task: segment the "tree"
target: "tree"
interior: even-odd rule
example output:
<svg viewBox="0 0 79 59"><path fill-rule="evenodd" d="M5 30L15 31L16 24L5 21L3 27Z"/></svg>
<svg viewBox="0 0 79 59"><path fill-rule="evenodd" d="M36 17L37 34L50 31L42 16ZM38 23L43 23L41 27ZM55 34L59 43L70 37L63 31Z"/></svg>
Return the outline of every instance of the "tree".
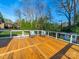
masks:
<svg viewBox="0 0 79 59"><path fill-rule="evenodd" d="M47 19L48 14L47 15L46 11L48 12L50 12L46 10L48 9L46 8L48 8L46 3L42 0L23 0L22 2L22 6L23 14L28 18L26 19L30 20L31 26L32 28L33 23L32 25L33 20L36 20L37 24L36 22L36 28L39 24L37 23L41 20L46 21L46 20L42 18L46 17ZM28 4L29 4L29 5L28 6Z"/></svg>
<svg viewBox="0 0 79 59"><path fill-rule="evenodd" d="M50 24L49 26L49 30L51 30L51 26L53 18L52 13L52 11L50 7L48 5L47 10L47 17Z"/></svg>
<svg viewBox="0 0 79 59"><path fill-rule="evenodd" d="M15 15L16 15L19 21L19 23L18 23L21 28L21 22L20 22L22 18L22 13L20 9L16 9L15 11Z"/></svg>
<svg viewBox="0 0 79 59"><path fill-rule="evenodd" d="M73 9L73 0L61 0L58 12L66 17L68 21L68 26L70 30L71 28L71 21Z"/></svg>
<svg viewBox="0 0 79 59"><path fill-rule="evenodd" d="M34 4L35 0L34 1L32 0L22 0L22 9L24 17L27 18L26 20L30 21L31 27L32 29L32 22L35 18L35 8Z"/></svg>
<svg viewBox="0 0 79 59"><path fill-rule="evenodd" d="M78 15L78 11L79 9L77 9L77 6L79 6L79 0L73 0L74 4L74 8L73 6L74 10L74 25L78 24L75 22L79 19L77 17Z"/></svg>
<svg viewBox="0 0 79 59"><path fill-rule="evenodd" d="M76 11L77 13L76 6L76 0L73 0L74 4L74 26L76 22L77 17L76 19Z"/></svg>
<svg viewBox="0 0 79 59"><path fill-rule="evenodd" d="M4 19L2 13L0 11L0 19L3 23L4 21Z"/></svg>

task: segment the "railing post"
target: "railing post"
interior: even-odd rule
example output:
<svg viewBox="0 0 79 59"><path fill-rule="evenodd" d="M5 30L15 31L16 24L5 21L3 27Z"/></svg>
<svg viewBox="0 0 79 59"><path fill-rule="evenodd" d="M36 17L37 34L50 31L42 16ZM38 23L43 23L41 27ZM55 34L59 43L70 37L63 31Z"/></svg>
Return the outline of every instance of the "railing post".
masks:
<svg viewBox="0 0 79 59"><path fill-rule="evenodd" d="M75 35L75 42L77 42L77 35Z"/></svg>
<svg viewBox="0 0 79 59"><path fill-rule="evenodd" d="M58 33L56 31L56 40L58 37Z"/></svg>
<svg viewBox="0 0 79 59"><path fill-rule="evenodd" d="M72 43L73 39L73 35L71 35L70 39L70 43Z"/></svg>
<svg viewBox="0 0 79 59"><path fill-rule="evenodd" d="M37 35L39 35L39 31L37 31Z"/></svg>
<svg viewBox="0 0 79 59"><path fill-rule="evenodd" d="M49 30L48 32L48 37L49 35Z"/></svg>
<svg viewBox="0 0 79 59"><path fill-rule="evenodd" d="M41 35L43 35L43 29L41 32Z"/></svg>
<svg viewBox="0 0 79 59"><path fill-rule="evenodd" d="M67 34L64 35L64 40L67 40Z"/></svg>
<svg viewBox="0 0 79 59"><path fill-rule="evenodd" d="M74 41L75 44L77 41L77 35L73 35L75 36Z"/></svg>
<svg viewBox="0 0 79 59"><path fill-rule="evenodd" d="M12 38L12 31L10 31L10 38Z"/></svg>
<svg viewBox="0 0 79 59"><path fill-rule="evenodd" d="M24 31L22 29L22 36L24 36Z"/></svg>

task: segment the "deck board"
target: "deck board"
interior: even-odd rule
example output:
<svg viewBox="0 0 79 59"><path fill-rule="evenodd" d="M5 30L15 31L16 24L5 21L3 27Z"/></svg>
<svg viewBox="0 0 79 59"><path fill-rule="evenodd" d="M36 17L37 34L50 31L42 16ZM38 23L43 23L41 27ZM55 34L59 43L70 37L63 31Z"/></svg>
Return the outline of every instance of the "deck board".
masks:
<svg viewBox="0 0 79 59"><path fill-rule="evenodd" d="M79 46L74 45L63 41L62 40L58 40L52 37L44 36L46 37L36 36L32 38L27 37L29 38L14 38L9 42L7 46L3 47L0 48L0 59L79 59Z"/></svg>

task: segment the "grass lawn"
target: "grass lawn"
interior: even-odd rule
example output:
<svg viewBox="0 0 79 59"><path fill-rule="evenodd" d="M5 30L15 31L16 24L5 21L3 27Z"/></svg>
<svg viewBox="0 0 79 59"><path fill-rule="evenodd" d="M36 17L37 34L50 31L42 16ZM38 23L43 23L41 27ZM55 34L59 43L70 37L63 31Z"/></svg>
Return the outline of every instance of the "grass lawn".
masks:
<svg viewBox="0 0 79 59"><path fill-rule="evenodd" d="M6 37L10 36L10 32L8 31L2 31L4 32L0 32L0 37Z"/></svg>
<svg viewBox="0 0 79 59"><path fill-rule="evenodd" d="M3 31L1 32L0 33L0 37L10 37L10 31ZM16 31L18 32L12 32L12 36L22 35L22 32L20 31ZM30 33L25 31L24 34L26 35Z"/></svg>

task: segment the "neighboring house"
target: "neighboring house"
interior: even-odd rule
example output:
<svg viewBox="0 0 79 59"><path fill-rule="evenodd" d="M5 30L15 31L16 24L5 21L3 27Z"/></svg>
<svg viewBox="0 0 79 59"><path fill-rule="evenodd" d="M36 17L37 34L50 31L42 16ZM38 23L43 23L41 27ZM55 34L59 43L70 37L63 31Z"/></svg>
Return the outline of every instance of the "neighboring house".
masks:
<svg viewBox="0 0 79 59"><path fill-rule="evenodd" d="M19 29L19 25L17 24L9 23L5 23L4 27L5 25L5 29Z"/></svg>
<svg viewBox="0 0 79 59"><path fill-rule="evenodd" d="M4 23L0 18L0 29L4 29L5 25L4 27Z"/></svg>
<svg viewBox="0 0 79 59"><path fill-rule="evenodd" d="M13 28L13 24L11 23L5 23L5 28L8 29L12 29Z"/></svg>
<svg viewBox="0 0 79 59"><path fill-rule="evenodd" d="M4 21L0 19L0 29L19 29L21 27L17 24L19 23L13 23L10 21L8 21L4 22Z"/></svg>

